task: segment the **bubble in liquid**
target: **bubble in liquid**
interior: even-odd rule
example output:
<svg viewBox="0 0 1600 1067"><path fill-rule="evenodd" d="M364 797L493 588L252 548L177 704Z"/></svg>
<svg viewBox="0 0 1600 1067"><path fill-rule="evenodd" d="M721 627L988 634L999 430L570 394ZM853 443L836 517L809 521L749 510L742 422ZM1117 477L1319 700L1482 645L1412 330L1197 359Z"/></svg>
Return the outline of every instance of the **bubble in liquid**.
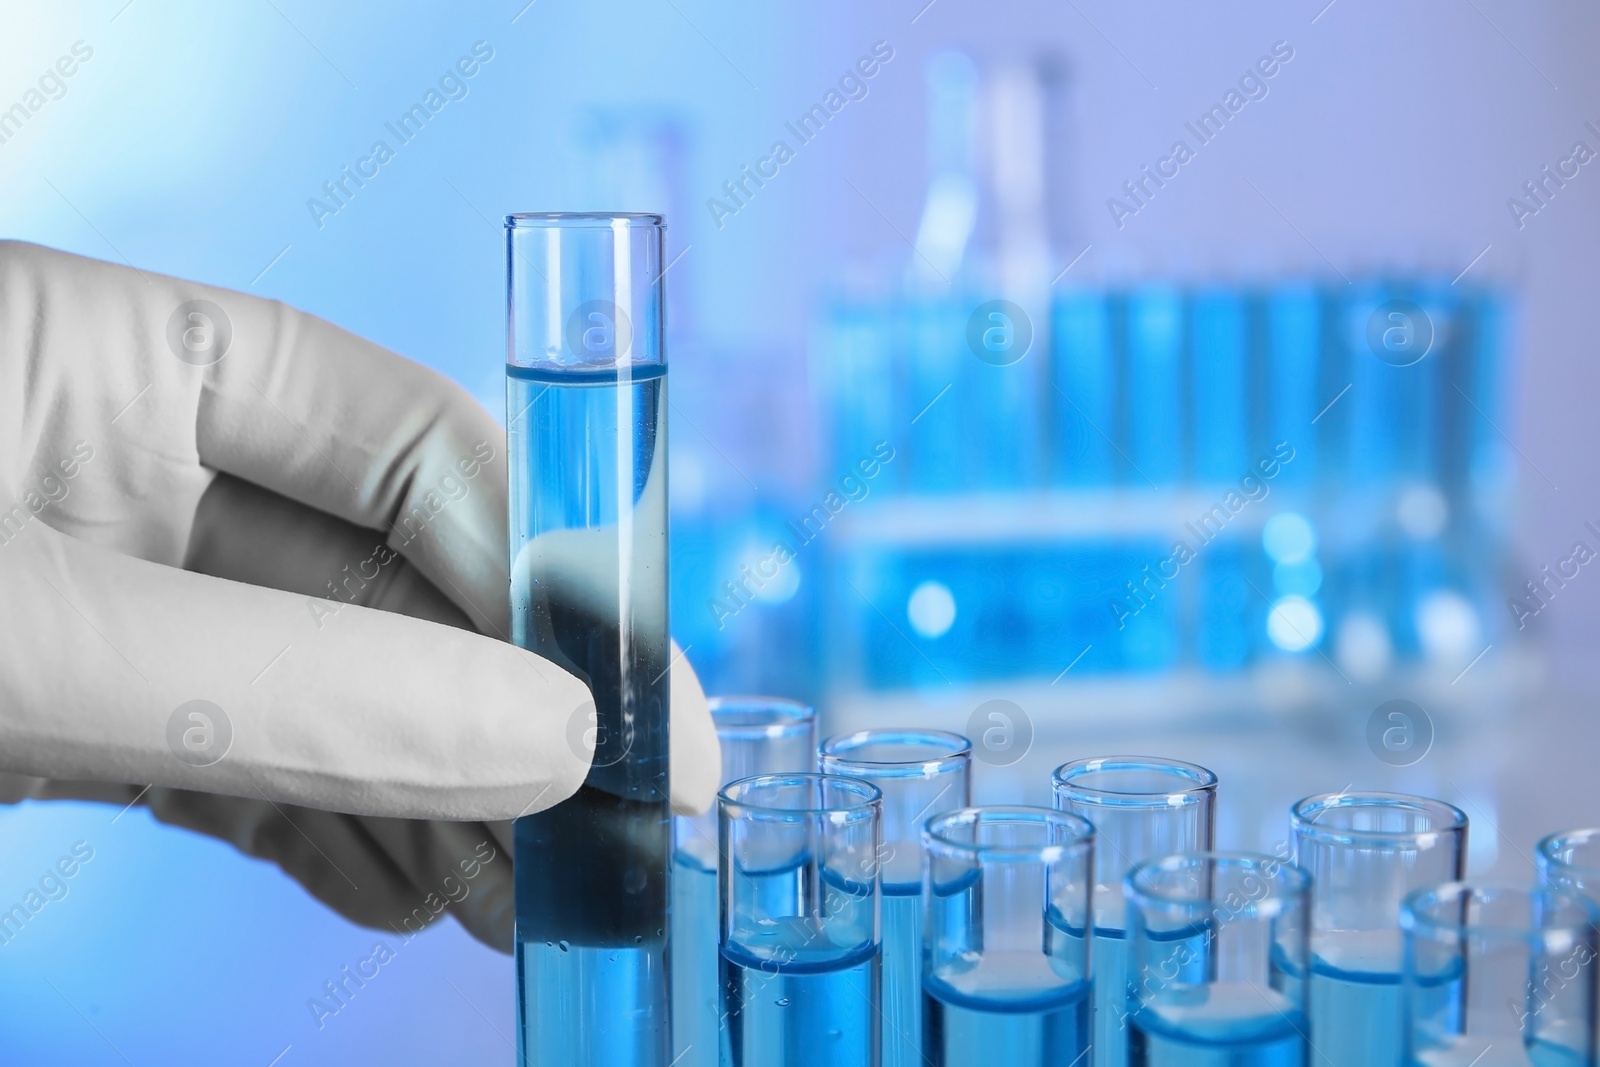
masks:
<svg viewBox="0 0 1600 1067"><path fill-rule="evenodd" d="M566 952L570 950L570 944L565 940L558 941L558 946L562 952Z"/></svg>
<svg viewBox="0 0 1600 1067"><path fill-rule="evenodd" d="M775 1002L778 1007L785 1007L789 1006L789 1002L788 998L778 998Z"/></svg>
<svg viewBox="0 0 1600 1067"><path fill-rule="evenodd" d="M634 940L636 944L641 944L643 940L642 935L636 935Z"/></svg>

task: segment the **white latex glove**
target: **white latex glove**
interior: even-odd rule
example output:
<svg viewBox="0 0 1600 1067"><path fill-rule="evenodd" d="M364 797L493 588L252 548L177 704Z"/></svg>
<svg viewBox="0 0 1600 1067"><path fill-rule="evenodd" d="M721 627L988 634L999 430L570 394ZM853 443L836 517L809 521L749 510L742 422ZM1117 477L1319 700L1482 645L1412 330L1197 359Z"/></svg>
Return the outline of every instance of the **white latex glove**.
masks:
<svg viewBox="0 0 1600 1067"><path fill-rule="evenodd" d="M593 703L582 683L546 660L508 644L504 430L461 389L425 368L285 305L24 244L0 241L0 773L0 796L86 796L128 804L140 793L159 818L231 840L244 851L276 861L317 896L359 922L392 926L491 842L501 859L481 866L456 914L477 937L510 949L510 864L506 819L551 806L575 792L589 761L568 739ZM702 690L681 656L671 671L672 804L681 812L703 810L714 797L720 758Z"/></svg>

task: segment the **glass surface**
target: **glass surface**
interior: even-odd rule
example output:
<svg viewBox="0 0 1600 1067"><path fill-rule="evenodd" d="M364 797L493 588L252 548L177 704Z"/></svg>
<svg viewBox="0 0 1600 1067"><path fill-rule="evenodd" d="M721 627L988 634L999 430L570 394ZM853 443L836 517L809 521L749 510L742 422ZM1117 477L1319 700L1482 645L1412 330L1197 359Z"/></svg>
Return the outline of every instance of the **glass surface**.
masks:
<svg viewBox="0 0 1600 1067"><path fill-rule="evenodd" d="M717 1067L721 1015L718 980L717 815L715 807L702 815L674 817L675 845L670 916L674 1067ZM816 715L810 706L781 698L756 696L721 696L708 701L721 752L723 784L757 774L808 771L816 758Z"/></svg>
<svg viewBox="0 0 1600 1067"><path fill-rule="evenodd" d="M1291 822L1296 862L1310 874L1314 884L1310 965L1310 1005L1312 1040L1320 1060L1332 1067L1398 1067L1403 1061L1400 906L1405 896L1419 888L1462 878L1469 820L1461 810L1436 800L1398 794L1368 792L1322 794L1305 798L1291 807Z"/></svg>
<svg viewBox="0 0 1600 1067"><path fill-rule="evenodd" d="M660 272L663 227L658 217L546 216L508 216L507 401L512 639L585 680L595 704L572 710L566 738L576 751L592 750L592 768L576 795L552 808L515 820L519 1062L666 1067L671 1053L666 949L671 830L668 779L668 666L665 391Z"/></svg>
<svg viewBox="0 0 1600 1067"><path fill-rule="evenodd" d="M819 765L822 772L852 776L874 783L883 794L882 907L883 979L883 1062L886 1067L916 1067L921 1064L921 830L930 818L971 804L971 746L965 737L942 731L882 729L841 735L828 739L820 750Z"/></svg>
<svg viewBox="0 0 1600 1067"><path fill-rule="evenodd" d="M1129 992L1130 1063L1138 1067L1285 1067L1307 1063L1306 968L1311 880L1301 868L1275 857L1248 853L1193 852L1145 861L1132 868L1125 882L1130 925Z"/></svg>
<svg viewBox="0 0 1600 1067"><path fill-rule="evenodd" d="M879 862L882 798L878 788L859 779L808 773L765 775L743 779L724 788L719 796L719 847L724 860L719 876L720 980L725 1026L721 1061L731 1067L800 1067L821 1062L849 1067L875 1067L880 1061L880 997Z"/></svg>
<svg viewBox="0 0 1600 1067"><path fill-rule="evenodd" d="M1091 981L1088 934L1093 883L1094 830L1086 820L1067 812L1021 806L964 808L929 820L923 836L923 1057L935 1067L972 1067L1002 1063L1012 1067L1051 1067L1080 1063L1090 1048Z"/></svg>
<svg viewBox="0 0 1600 1067"><path fill-rule="evenodd" d="M1173 760L1134 756L1113 756L1069 762L1056 769L1052 777L1055 808L1085 817L1096 830L1095 890L1092 952L1094 963L1094 1067L1123 1067L1127 1062L1127 934L1123 880L1133 865L1149 858L1181 852L1210 850L1214 845L1217 776L1205 768Z"/></svg>
<svg viewBox="0 0 1600 1067"><path fill-rule="evenodd" d="M1405 1063L1410 1067L1477 1064L1482 1067L1568 1067L1595 1062L1596 920L1600 915L1592 901L1566 890L1532 889L1453 882L1412 893L1402 904Z"/></svg>

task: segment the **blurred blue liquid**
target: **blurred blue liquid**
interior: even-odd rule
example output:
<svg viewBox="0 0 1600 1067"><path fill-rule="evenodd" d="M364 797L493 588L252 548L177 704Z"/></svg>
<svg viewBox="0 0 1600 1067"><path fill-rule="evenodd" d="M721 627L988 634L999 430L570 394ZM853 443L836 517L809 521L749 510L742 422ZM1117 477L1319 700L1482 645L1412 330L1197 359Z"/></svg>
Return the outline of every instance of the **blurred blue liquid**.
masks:
<svg viewBox="0 0 1600 1067"><path fill-rule="evenodd" d="M1496 1043L1487 1045L1481 1040L1465 1040L1450 1048L1429 1050L1409 1062L1406 1067L1582 1067L1591 1061L1583 1055L1540 1041L1524 1046L1512 1043Z"/></svg>
<svg viewBox="0 0 1600 1067"><path fill-rule="evenodd" d="M714 1067L718 1062L720 1008L716 952L718 937L718 889L713 846L710 868L693 852L680 848L674 856L671 896L671 926L673 942L672 981L674 1012L673 1041L678 1057L674 1067Z"/></svg>
<svg viewBox="0 0 1600 1067"><path fill-rule="evenodd" d="M721 971L727 1016L728 1067L808 1067L817 1063L845 1067L878 1067L880 1024L877 1007L882 970L878 944L866 944L848 948L831 945L819 931L798 921L792 924L770 923L754 950L736 942L722 946Z"/></svg>
<svg viewBox="0 0 1600 1067"><path fill-rule="evenodd" d="M1331 1067L1400 1067L1405 1043L1403 993L1400 972L1400 935L1398 929L1369 931L1358 935L1346 931L1337 939L1320 938L1313 942L1309 991L1310 1036L1320 1061ZM1459 970L1452 978L1427 983L1421 995L1453 998L1459 991ZM1273 968L1296 978L1295 969L1285 966L1280 954L1274 953Z"/></svg>
<svg viewBox="0 0 1600 1067"><path fill-rule="evenodd" d="M663 1067L670 1058L666 962L670 809L667 776L668 643L665 597L665 457L657 449L665 411L664 366L572 372L547 372L512 366L507 379L513 641L561 665L587 683L596 705L593 720L576 719L568 743L594 743L593 765L585 782L570 800L515 821L516 956L523 1025L519 1037L519 1059L529 1065L602 1063L619 1067ZM600 562L600 572L639 577L624 593L593 589L594 577L579 567Z"/></svg>
<svg viewBox="0 0 1600 1067"><path fill-rule="evenodd" d="M921 985L921 884L887 884L882 885L881 914L882 943L884 951L882 1003L883 1023L883 1067L919 1067L923 1059L920 1049L922 1020Z"/></svg>
<svg viewBox="0 0 1600 1067"><path fill-rule="evenodd" d="M1103 930L1096 927L1091 952L1094 980L1093 1034L1095 1067L1125 1067L1127 1060L1128 1033L1127 1024L1129 939L1123 930Z"/></svg>
<svg viewBox="0 0 1600 1067"><path fill-rule="evenodd" d="M1215 984L1176 990L1152 998L1130 1018L1130 1062L1133 1067L1306 1067L1308 1023L1303 1013L1277 992L1250 984Z"/></svg>
<svg viewBox="0 0 1600 1067"><path fill-rule="evenodd" d="M976 1067L1000 1063L1013 1067L1069 1067L1082 1062L1090 1044L1091 983L1065 980L1049 968L1045 958L1036 951L1010 953L987 951L978 966L965 972L928 975L924 980L924 1057L935 1067Z"/></svg>

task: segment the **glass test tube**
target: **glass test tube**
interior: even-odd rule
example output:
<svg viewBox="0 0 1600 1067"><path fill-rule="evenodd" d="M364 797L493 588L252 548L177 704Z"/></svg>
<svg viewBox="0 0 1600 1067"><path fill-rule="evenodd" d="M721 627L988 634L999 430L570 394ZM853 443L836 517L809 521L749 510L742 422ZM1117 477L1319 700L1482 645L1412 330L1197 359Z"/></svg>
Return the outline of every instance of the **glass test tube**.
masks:
<svg viewBox="0 0 1600 1067"><path fill-rule="evenodd" d="M1591 901L1565 890L1511 888L1454 882L1413 893L1403 903L1400 922L1404 932L1405 1064L1444 1067L1581 1067L1595 1063L1596 920L1600 915Z"/></svg>
<svg viewBox="0 0 1600 1067"><path fill-rule="evenodd" d="M883 1067L921 1067L921 925L922 909L921 832L930 817L971 804L971 745L964 736L942 731L880 729L835 736L824 743L819 754L820 771L872 781L883 793L882 914L883 976Z"/></svg>
<svg viewBox="0 0 1600 1067"><path fill-rule="evenodd" d="M1114 756L1073 761L1057 768L1052 777L1055 808L1083 816L1095 826L1097 842L1093 923L1094 1009L1094 1067L1123 1067L1127 1062L1128 959L1127 911L1122 882L1133 865L1151 858L1183 852L1211 850L1214 846L1217 777L1208 769L1179 761L1137 756Z"/></svg>
<svg viewBox="0 0 1600 1067"><path fill-rule="evenodd" d="M721 1021L718 979L717 815L715 807L700 816L675 816L671 922L674 1067L717 1067ZM709 703L721 750L723 784L758 774L809 771L816 760L816 720L812 707L782 698L754 696L713 697Z"/></svg>
<svg viewBox="0 0 1600 1067"><path fill-rule="evenodd" d="M567 728L568 743L592 758L590 772L574 797L514 823L519 1063L663 1067L671 1060L666 953L671 824L668 779L668 664L666 489L666 404L661 281L664 223L652 215L520 214L507 217L507 406L512 639L585 680L595 703L575 709Z"/></svg>
<svg viewBox="0 0 1600 1067"><path fill-rule="evenodd" d="M1541 886L1571 890L1587 897L1600 907L1600 829L1587 828L1548 835L1538 843L1536 861Z"/></svg>
<svg viewBox="0 0 1600 1067"><path fill-rule="evenodd" d="M1371 792L1320 794L1297 802L1290 811L1296 862L1314 878L1311 932L1310 1009L1312 1039L1321 1061L1332 1067L1399 1067L1402 1061L1404 1015L1401 992L1402 942L1399 923L1400 901L1418 888L1462 878L1469 820L1461 810L1439 801L1397 794Z"/></svg>
<svg viewBox="0 0 1600 1067"><path fill-rule="evenodd" d="M1600 829L1586 828L1548 835L1538 843L1535 859L1540 887L1560 889L1578 893L1600 908ZM1600 1021L1600 980L1595 985L1597 997L1596 1018Z"/></svg>
<svg viewBox="0 0 1600 1067"><path fill-rule="evenodd" d="M1259 1067L1303 1067L1308 1055L1305 976L1310 900L1310 878L1301 868L1276 857L1251 853L1193 852L1146 861L1134 867L1126 879L1131 941L1129 964L1130 1009L1130 1063L1135 1067L1196 1067L1219 1064Z"/></svg>
<svg viewBox="0 0 1600 1067"><path fill-rule="evenodd" d="M880 1022L879 856L882 794L871 783L830 774L762 774L726 786L719 795L720 901L720 981L726 1025L723 1063L731 1067L804 1067L822 1062L834 1067L878 1067Z"/></svg>
<svg viewBox="0 0 1600 1067"><path fill-rule="evenodd" d="M929 820L923 836L923 1057L934 1067L1066 1067L1082 1063L1092 1041L1088 927L1093 886L1094 831L1085 818L1041 807L996 807L965 808Z"/></svg>

